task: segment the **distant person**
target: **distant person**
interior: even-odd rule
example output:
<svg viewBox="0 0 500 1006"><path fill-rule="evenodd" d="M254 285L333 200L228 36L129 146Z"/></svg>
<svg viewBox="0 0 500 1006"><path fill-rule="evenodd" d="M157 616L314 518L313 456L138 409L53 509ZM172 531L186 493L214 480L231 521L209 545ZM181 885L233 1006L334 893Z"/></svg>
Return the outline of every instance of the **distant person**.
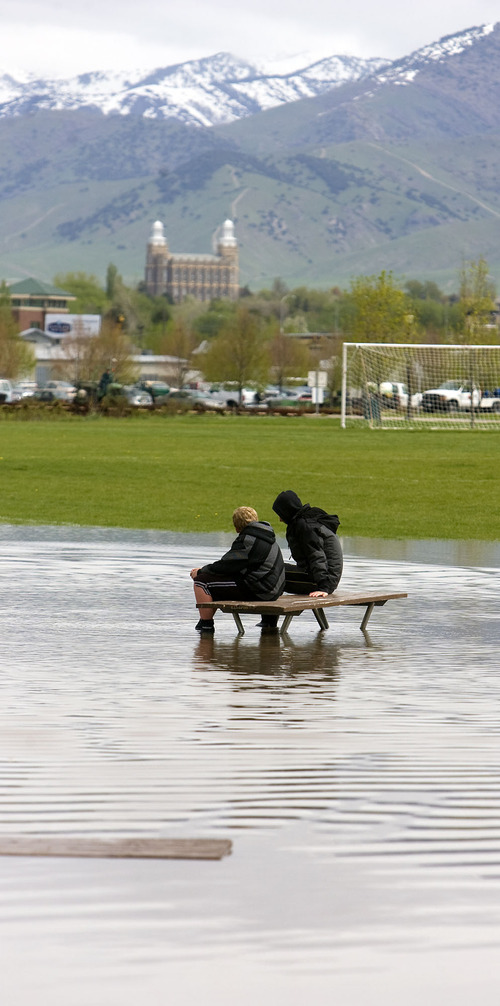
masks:
<svg viewBox="0 0 500 1006"><path fill-rule="evenodd" d="M108 367L103 373L100 379L99 384L99 390L102 398L107 394L109 385L113 382L113 376L111 371Z"/></svg>
<svg viewBox="0 0 500 1006"><path fill-rule="evenodd" d="M256 600L269 601L276 600L283 592L285 580L284 561L273 530L268 522L259 520L257 513L252 507L241 506L234 511L232 518L235 529L238 533L229 550L218 560L203 567L192 569L190 575L194 582L194 591L199 610L200 619L195 627L200 632L214 632L214 608L210 606L212 601L233 600Z"/></svg>
<svg viewBox="0 0 500 1006"><path fill-rule="evenodd" d="M312 597L324 597L335 591L341 578L343 567L343 557L341 545L336 533L340 522L337 515L329 515L321 508L303 504L297 494L291 489L280 493L273 503L273 510L287 526L286 537L295 564L285 562L285 592L296 594L307 594Z"/></svg>

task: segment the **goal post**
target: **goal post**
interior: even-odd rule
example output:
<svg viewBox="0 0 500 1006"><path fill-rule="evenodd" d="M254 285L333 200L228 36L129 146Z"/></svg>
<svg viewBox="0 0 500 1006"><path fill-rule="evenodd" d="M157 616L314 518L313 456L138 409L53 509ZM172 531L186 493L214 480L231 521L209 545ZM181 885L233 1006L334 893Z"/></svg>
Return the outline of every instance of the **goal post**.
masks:
<svg viewBox="0 0 500 1006"><path fill-rule="evenodd" d="M341 424L343 428L357 424L367 424L373 428L425 428L434 427L460 429L500 429L500 345L456 345L377 343L343 343L341 406Z"/></svg>

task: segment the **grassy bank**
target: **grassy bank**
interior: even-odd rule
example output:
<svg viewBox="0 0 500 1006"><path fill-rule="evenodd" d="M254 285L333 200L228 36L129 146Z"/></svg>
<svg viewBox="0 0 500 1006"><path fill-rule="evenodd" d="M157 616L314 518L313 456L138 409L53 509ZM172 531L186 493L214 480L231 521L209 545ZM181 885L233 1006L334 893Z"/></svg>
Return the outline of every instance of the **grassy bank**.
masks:
<svg viewBox="0 0 500 1006"><path fill-rule="evenodd" d="M304 499L340 514L342 534L392 538L500 539L500 442L498 433L467 431L372 431L366 428L341 430L337 419L323 417L197 416L164 417L148 415L129 419L77 418L31 422L4 422L0 424L0 522L66 523L191 531L230 530L230 514L237 504L254 504L261 517L279 526L270 506L281 489L292 488Z"/></svg>

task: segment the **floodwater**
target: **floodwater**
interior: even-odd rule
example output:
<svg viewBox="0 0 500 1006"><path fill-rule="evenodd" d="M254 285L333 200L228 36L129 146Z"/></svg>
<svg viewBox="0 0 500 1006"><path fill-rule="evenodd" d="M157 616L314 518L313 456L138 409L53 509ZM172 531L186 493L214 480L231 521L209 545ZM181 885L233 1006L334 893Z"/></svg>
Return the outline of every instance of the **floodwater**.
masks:
<svg viewBox="0 0 500 1006"><path fill-rule="evenodd" d="M496 1006L500 997L500 707L499 548L478 543L389 543L346 540L344 587L408 591L409 597L374 610L367 633L360 633L361 608L329 611L330 631L321 634L311 613L293 620L287 637L261 634L252 617L244 615L245 635L238 638L231 616L217 616L215 638L201 638L193 630L195 619L189 569L219 555L231 537L91 529L0 526L0 835L229 837L234 852L221 862L0 857L0 1001L3 1006L213 1006L317 1006L469 1005Z"/></svg>

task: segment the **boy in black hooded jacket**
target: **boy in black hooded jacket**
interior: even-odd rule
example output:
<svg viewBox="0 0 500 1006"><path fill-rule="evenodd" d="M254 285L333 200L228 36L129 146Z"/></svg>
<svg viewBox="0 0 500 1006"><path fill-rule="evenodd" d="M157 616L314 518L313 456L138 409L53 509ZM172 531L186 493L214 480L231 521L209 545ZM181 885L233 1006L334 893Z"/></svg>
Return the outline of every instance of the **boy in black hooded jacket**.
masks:
<svg viewBox="0 0 500 1006"><path fill-rule="evenodd" d="M336 532L340 522L336 515L330 515L320 508L303 504L295 492L291 490L280 492L273 504L273 509L287 526L286 536L295 564L285 562L285 592L299 594L308 594L313 597L322 597L336 590L341 577L343 566L342 548Z"/></svg>

